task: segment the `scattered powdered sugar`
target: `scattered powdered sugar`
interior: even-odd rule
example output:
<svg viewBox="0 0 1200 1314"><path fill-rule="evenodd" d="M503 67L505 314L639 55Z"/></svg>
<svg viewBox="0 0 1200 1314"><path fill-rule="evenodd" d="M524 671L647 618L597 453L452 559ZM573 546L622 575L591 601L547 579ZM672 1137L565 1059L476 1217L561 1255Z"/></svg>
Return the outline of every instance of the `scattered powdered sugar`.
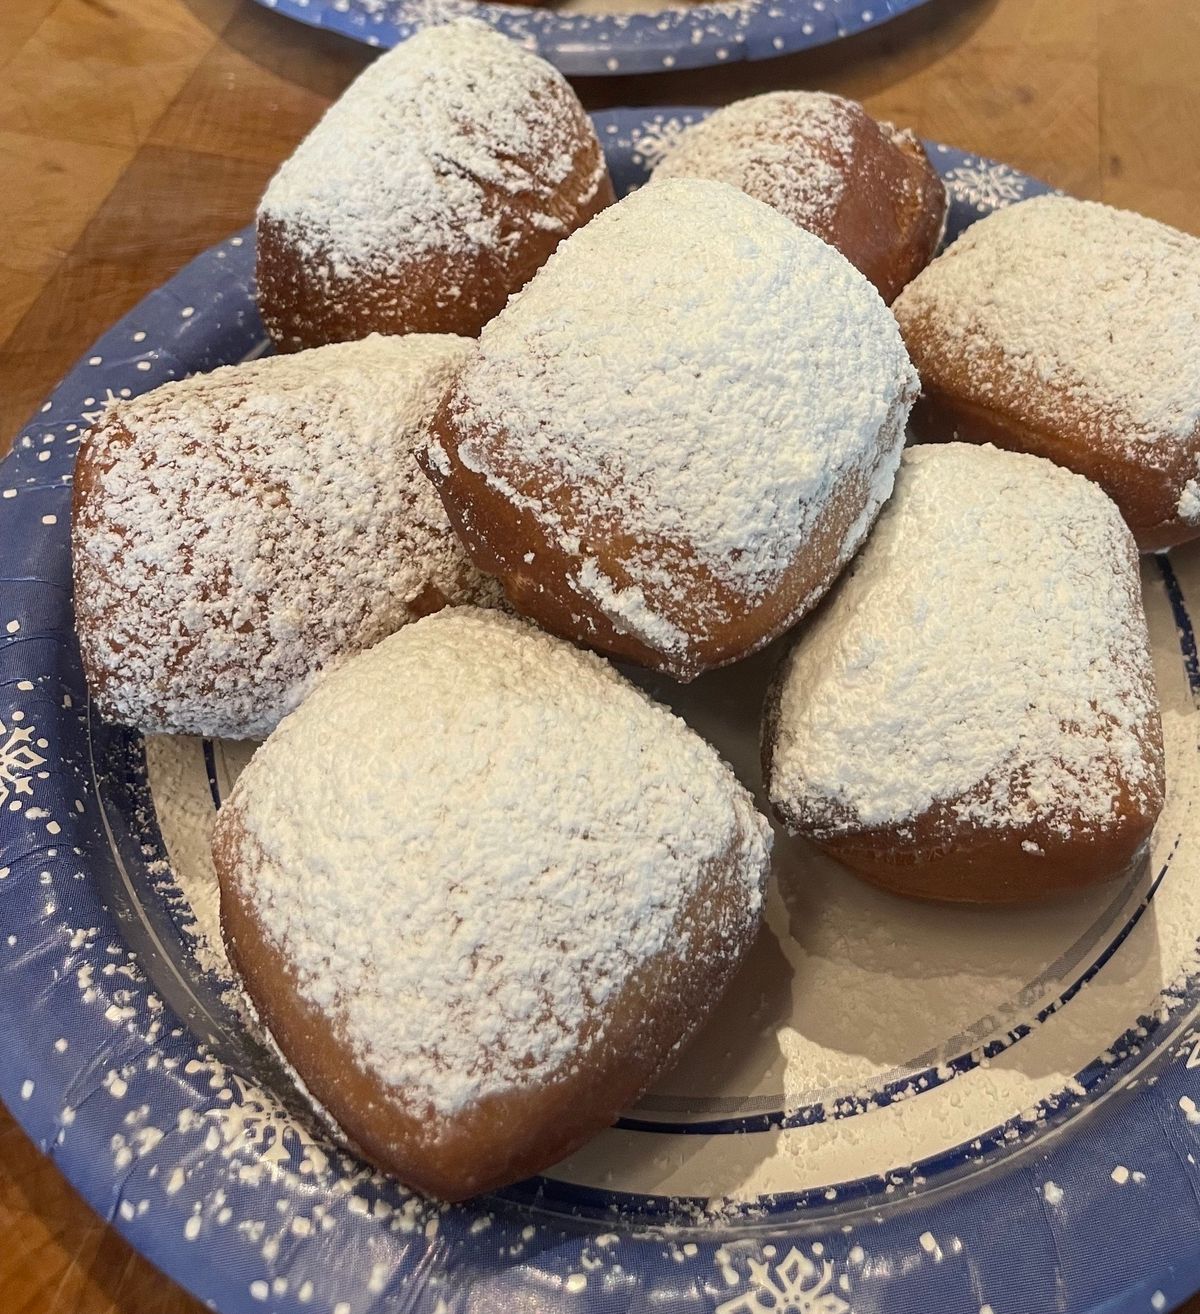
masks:
<svg viewBox="0 0 1200 1314"><path fill-rule="evenodd" d="M212 832L217 817L201 741L183 736L147 736L144 741L147 777L155 802L155 816L167 857L150 865L156 892L169 905L190 940L189 946L200 970L230 983L224 999L236 1012L242 1009L241 991L233 983L233 973L225 951L220 924L219 888L211 853ZM221 796L226 796L256 747L251 741L211 741L210 750Z"/></svg>
<svg viewBox="0 0 1200 1314"><path fill-rule="evenodd" d="M872 286L838 253L773 210L723 183L673 178L642 188L571 236L529 284L483 332L479 351L459 379L447 406L461 463L534 517L565 552L586 557L571 585L618 625L642 634L679 629L680 581L701 567L751 601L770 593L799 554L831 499L855 483L864 487L867 506L855 533L864 534L891 482L916 381L892 317ZM587 546L618 538L628 546L615 551L627 579L601 578ZM446 460L435 442L430 463Z"/></svg>
<svg viewBox="0 0 1200 1314"><path fill-rule="evenodd" d="M566 233L559 190L576 168L581 135L588 141L587 120L564 77L550 65L475 19L465 19L423 30L378 59L364 71L275 175L264 194L259 215L287 224L289 239L310 255L334 260L339 278L358 268L390 269L399 253L505 251L519 238L510 208L497 207L496 196L519 197L533 227ZM596 148L596 163L585 185L593 197L606 173L603 154Z"/></svg>
<svg viewBox="0 0 1200 1314"><path fill-rule="evenodd" d="M547 1079L577 1060L581 1031L638 967L659 952L679 952L677 919L714 862L731 865L745 898L728 912L727 942L740 942L759 917L770 846L768 825L713 748L597 658L498 613L462 608L422 620L326 676L251 760L221 816L238 816L245 833L240 880L267 932L296 967L303 996L343 1021L345 1037L363 1063L410 1097L447 1115L488 1094Z"/></svg>
<svg viewBox="0 0 1200 1314"><path fill-rule="evenodd" d="M1200 461L1197 461L1198 471L1197 476L1186 480L1177 503L1176 510L1180 518L1188 524L1200 524Z"/></svg>
<svg viewBox="0 0 1200 1314"><path fill-rule="evenodd" d="M1112 416L1123 440L1142 449L1143 459L1151 459L1154 444L1194 436L1200 419L1200 241L1143 216L1055 194L1036 198L998 211L972 225L900 294L894 309L903 327L920 320L955 354L993 374L997 350L1017 373L1010 385L1027 406L1037 406L1038 398L1024 396L1031 381L1073 398L1080 405Z"/></svg>
<svg viewBox="0 0 1200 1314"><path fill-rule="evenodd" d="M331 660L370 644L445 600L491 600L498 588L474 570L451 531L443 507L411 455L430 415L473 344L450 336L413 335L402 338L377 337L217 370L111 406L81 452L81 464L94 480L79 508L75 538L76 599L86 668L107 714L150 731L168 730L243 738L263 736L298 700L315 670Z"/></svg>
<svg viewBox="0 0 1200 1314"><path fill-rule="evenodd" d="M708 178L731 184L777 209L805 227L825 227L836 211L847 178L851 176L854 145L853 122L861 107L841 97L822 92L780 91L736 101L683 130L672 149L654 171L655 178L680 177Z"/></svg>
<svg viewBox="0 0 1200 1314"><path fill-rule="evenodd" d="M815 833L902 822L945 800L962 820L992 828L1035 823L1061 830L1111 818L1125 786L1145 812L1158 811L1158 714L1132 541L1114 505L1094 484L1039 458L958 443L910 448L905 454L894 495L847 578L824 611L804 632L784 667L772 763L771 796Z"/></svg>

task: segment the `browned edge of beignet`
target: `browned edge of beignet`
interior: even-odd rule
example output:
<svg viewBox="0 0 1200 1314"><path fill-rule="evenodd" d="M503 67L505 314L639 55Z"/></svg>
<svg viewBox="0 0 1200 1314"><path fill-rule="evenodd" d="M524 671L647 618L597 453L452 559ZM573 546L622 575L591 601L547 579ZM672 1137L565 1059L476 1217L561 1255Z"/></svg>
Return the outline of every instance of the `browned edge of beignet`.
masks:
<svg viewBox="0 0 1200 1314"><path fill-rule="evenodd" d="M609 1126L665 1072L726 989L757 931L756 919L738 943L728 943L718 928L744 924L745 883L736 875L734 854L744 838L736 834L728 854L707 864L702 896L691 901L669 940L675 952L660 954L644 963L579 1038L579 1062L548 1085L485 1098L452 1119L439 1120L430 1109L416 1106L355 1059L348 1046L331 1038L329 1017L301 996L294 971L241 895L236 856L249 841L235 802L227 804L215 836L213 854L219 880L222 934L232 963L265 1026L313 1096L366 1159L421 1192L443 1200L459 1200L521 1180L557 1162ZM396 1008L419 1007L419 1001L395 1000Z"/></svg>
<svg viewBox="0 0 1200 1314"><path fill-rule="evenodd" d="M945 230L948 201L942 179L928 158L920 141L912 134L895 132L863 112L853 123L855 173L847 180L827 231L817 233L837 248L876 286L885 302L891 304L904 287L932 260Z"/></svg>
<svg viewBox="0 0 1200 1314"><path fill-rule="evenodd" d="M1185 443L1160 443L1141 452L1157 464L1139 458L1138 449L1110 440L1111 421L1093 407L1064 396L1053 401L1060 419L1053 425L1041 421L1035 407L980 404L979 374L1003 378L1008 367L998 349L987 353L984 366L970 366L964 356L949 355L927 337L922 320L900 321L906 345L921 377L922 390L909 419L918 442L968 441L1044 457L1094 481L1115 501L1142 552L1157 551L1179 545L1200 535L1200 525L1189 526L1178 517L1178 491L1200 466L1200 426Z"/></svg>
<svg viewBox="0 0 1200 1314"><path fill-rule="evenodd" d="M1112 881L1126 873L1153 830L1162 803L1150 814L1142 813L1126 788L1120 787L1117 823L1103 830L1081 825L1069 835L1043 828L995 830L980 828L964 836L964 826L946 803L939 803L906 826L902 837L894 830L882 827L816 842L821 850L875 884L896 893L921 899L966 903L1002 903L1035 902Z"/></svg>
<svg viewBox="0 0 1200 1314"><path fill-rule="evenodd" d="M499 578L514 609L552 633L687 682L706 671L738 661L760 649L791 627L823 594L846 562L845 537L867 505L873 472L888 457L896 422L894 409L880 431L870 472L853 474L823 509L812 532L772 591L752 601L690 555L675 584L683 596L669 620L686 627L690 639L683 653L662 651L636 635L621 630L589 597L569 584L584 558L592 557L619 590L635 584L620 564L630 553L630 540L614 531L605 542L583 541L576 555L549 537L533 511L518 505L459 459L458 446L473 436L453 421L453 387L432 421L431 433L448 461L447 471L423 448L417 458L441 495L452 526L478 568Z"/></svg>
<svg viewBox="0 0 1200 1314"><path fill-rule="evenodd" d="M594 140L587 142L557 198L546 207L567 226L559 231L514 222L512 212L520 203L494 184L479 182L502 223L501 240L513 239L515 255L505 263L494 248L479 248L472 259L433 249L405 261L396 256L390 268L350 266L339 272L331 250L319 247L308 252L290 239L286 223L262 214L257 223L256 275L260 315L278 350L290 352L333 342L357 340L375 331L383 334L432 333L474 337L503 308L509 296L524 286L568 235L615 201L613 186L605 168L593 196L577 208L565 199L583 193L604 153ZM578 111L589 135L591 123Z"/></svg>

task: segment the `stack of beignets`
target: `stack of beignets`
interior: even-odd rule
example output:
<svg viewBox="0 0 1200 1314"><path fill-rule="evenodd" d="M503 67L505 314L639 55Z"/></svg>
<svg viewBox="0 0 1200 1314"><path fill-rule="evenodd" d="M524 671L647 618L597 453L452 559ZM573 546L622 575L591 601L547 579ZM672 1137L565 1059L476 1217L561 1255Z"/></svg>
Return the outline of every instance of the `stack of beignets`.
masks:
<svg viewBox="0 0 1200 1314"><path fill-rule="evenodd" d="M258 216L259 298L265 324L282 350L335 343L198 377L111 407L80 449L73 526L76 615L85 672L99 711L147 730L266 738L219 815L214 848L226 945L259 1016L311 1092L365 1156L411 1185L455 1200L543 1169L607 1125L663 1072L724 990L760 923L771 836L750 795L708 744L579 643L686 680L746 656L808 617L778 671L762 725L764 780L781 821L872 881L914 897L992 902L1037 898L1117 876L1147 839L1164 800L1162 736L1129 522L1144 548L1200 534L1200 247L1152 221L1056 197L984 219L921 273L941 237L946 196L919 143L838 97L788 92L735 104L688 130L650 184L615 206L597 136L561 74L477 23L427 30L371 66L271 182ZM925 437L985 439L1053 459L961 443L901 449L917 389ZM531 623L460 603L499 603L502 591Z"/></svg>

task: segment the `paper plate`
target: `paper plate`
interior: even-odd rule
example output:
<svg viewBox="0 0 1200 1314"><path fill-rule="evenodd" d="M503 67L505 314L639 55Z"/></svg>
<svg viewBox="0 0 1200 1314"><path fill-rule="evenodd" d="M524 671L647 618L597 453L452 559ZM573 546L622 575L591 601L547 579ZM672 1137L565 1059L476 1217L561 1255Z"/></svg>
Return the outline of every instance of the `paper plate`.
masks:
<svg viewBox="0 0 1200 1314"><path fill-rule="evenodd" d="M1144 582L1168 742L1169 800L1146 857L1129 880L1035 911L925 907L882 895L792 843L781 843L766 932L727 999L669 1078L607 1133L543 1177L463 1206L436 1206L371 1173L322 1138L271 1056L247 1038L215 946L215 887L205 848L215 808L250 751L244 745L139 737L92 720L72 634L68 541L71 465L81 433L110 399L260 352L265 344L251 294L252 237L248 231L203 254L108 332L52 395L0 471L0 690L0 1096L93 1206L165 1271L222 1312L360 1314L364 1311L723 1314L1026 1314L1165 1310L1200 1284L1200 1037L1193 1025L1200 912L1196 703L1200 666L1188 605L1200 596L1200 552L1145 559ZM648 678L757 785L754 744L767 655L680 688ZM988 210L1046 189L1008 167L931 146L953 196L951 235ZM636 185L693 110L597 115L619 191Z"/></svg>
<svg viewBox="0 0 1200 1314"><path fill-rule="evenodd" d="M550 8L466 0L257 0L266 7L310 25L334 31L373 46L392 47L423 28L463 16L474 16L536 52L569 75L629 74L708 66L745 59L756 60L830 43L882 23L928 0L731 0L697 4L682 0L677 6L653 9L653 0L570 0Z"/></svg>

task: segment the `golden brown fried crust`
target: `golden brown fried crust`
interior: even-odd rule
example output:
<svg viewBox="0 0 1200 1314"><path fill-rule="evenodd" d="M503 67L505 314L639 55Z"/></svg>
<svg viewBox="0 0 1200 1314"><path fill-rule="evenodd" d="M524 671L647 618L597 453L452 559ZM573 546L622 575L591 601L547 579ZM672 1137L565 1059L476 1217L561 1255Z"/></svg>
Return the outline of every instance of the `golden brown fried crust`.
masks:
<svg viewBox="0 0 1200 1314"><path fill-rule="evenodd" d="M806 98L794 103L771 97L772 114L769 120L763 100L759 135L749 137L750 121L740 123L728 142L728 169L707 171L699 164L693 176L711 176L737 185L837 249L874 284L888 305L933 258L944 230L948 202L943 183L916 137L878 123L853 101L838 101L840 127L848 137L829 138L810 119ZM775 165L755 154L760 143L794 153L798 163L820 161L836 174L839 181L837 203L818 215L807 193L789 195ZM692 172L685 139L677 165L669 160L661 174L679 176Z"/></svg>
<svg viewBox="0 0 1200 1314"><path fill-rule="evenodd" d="M1045 833L1036 841L1041 853L1026 850L1018 834L978 830L966 837L961 831L953 842L938 841L939 823L931 812L914 824L912 838L899 846L887 833L864 833L851 840L829 840L818 847L875 885L901 895L924 900L981 904L1009 904L1037 902L1104 883L1125 874L1153 829L1155 817L1125 815L1113 829L1082 844L1079 837Z"/></svg>
<svg viewBox="0 0 1200 1314"><path fill-rule="evenodd" d="M918 442L969 441L1045 457L1088 478L1104 489L1115 501L1142 552L1166 549L1200 537L1200 524L1188 525L1178 515L1178 491L1200 465L1200 428L1183 443L1165 439L1153 448L1154 466L1140 457L1136 448L1112 441L1104 416L1064 396L1055 400L1059 418L1053 426L1045 422L1041 412L1023 398L984 405L979 398L1003 396L991 386L981 390L981 372L968 370L961 356L943 352L927 340L920 321L902 324L907 346L922 378L922 394L913 408L910 423ZM986 373L996 370L995 380L1005 379L1006 365L997 351Z"/></svg>
<svg viewBox="0 0 1200 1314"><path fill-rule="evenodd" d="M813 230L847 257L876 287L888 305L932 259L944 230L947 203L944 185L918 140L906 134L891 134L860 109L852 124L854 147L850 173L826 231Z"/></svg>
<svg viewBox="0 0 1200 1314"><path fill-rule="evenodd" d="M1151 833L1161 807L1161 776L1158 806L1146 809L1122 787L1112 821L1101 830L1077 818L1066 835L1059 828L1031 825L1020 829L983 827L960 819L953 805L941 801L900 828L885 826L838 833L831 831L814 840L818 848L869 881L896 894L927 900L981 904L1036 902L1110 881L1124 874ZM789 829L800 830L785 806L776 809Z"/></svg>

